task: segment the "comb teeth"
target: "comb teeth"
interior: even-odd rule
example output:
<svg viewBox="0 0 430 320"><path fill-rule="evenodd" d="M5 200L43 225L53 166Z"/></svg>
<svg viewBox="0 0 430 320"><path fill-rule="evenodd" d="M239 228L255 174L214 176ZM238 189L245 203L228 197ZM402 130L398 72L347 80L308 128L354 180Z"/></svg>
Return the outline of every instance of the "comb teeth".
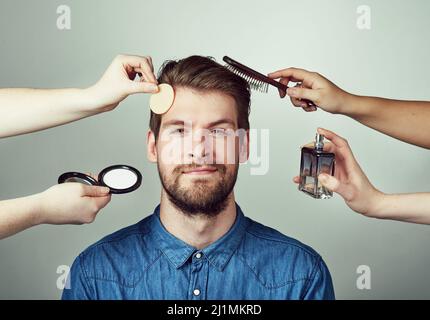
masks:
<svg viewBox="0 0 430 320"><path fill-rule="evenodd" d="M269 85L266 83L251 76L239 70L233 66L226 64L226 68L242 78L247 81L250 86L251 89L257 91L264 93L267 93Z"/></svg>

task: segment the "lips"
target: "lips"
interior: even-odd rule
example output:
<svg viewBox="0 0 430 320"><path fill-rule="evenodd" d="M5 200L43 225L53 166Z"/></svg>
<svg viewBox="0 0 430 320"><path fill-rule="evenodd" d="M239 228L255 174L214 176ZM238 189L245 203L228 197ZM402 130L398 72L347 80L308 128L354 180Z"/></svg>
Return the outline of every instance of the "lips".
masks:
<svg viewBox="0 0 430 320"><path fill-rule="evenodd" d="M186 170L183 171L184 174L210 174L216 171L217 171L217 169L213 167L209 167L205 166L203 167L199 167Z"/></svg>

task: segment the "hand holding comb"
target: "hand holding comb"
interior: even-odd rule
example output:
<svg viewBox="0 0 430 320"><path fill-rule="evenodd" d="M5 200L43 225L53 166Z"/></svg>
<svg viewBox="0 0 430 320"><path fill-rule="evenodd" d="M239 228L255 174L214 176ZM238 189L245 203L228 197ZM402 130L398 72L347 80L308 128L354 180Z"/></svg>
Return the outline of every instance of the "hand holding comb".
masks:
<svg viewBox="0 0 430 320"><path fill-rule="evenodd" d="M269 85L277 87L281 98L285 97L287 90L289 87L258 72L234 60L227 56L223 56L223 61L227 63L226 68L243 78L249 83L251 89L255 90L260 92L267 93ZM309 100L302 100L307 103L308 107L312 107L316 108L315 104Z"/></svg>

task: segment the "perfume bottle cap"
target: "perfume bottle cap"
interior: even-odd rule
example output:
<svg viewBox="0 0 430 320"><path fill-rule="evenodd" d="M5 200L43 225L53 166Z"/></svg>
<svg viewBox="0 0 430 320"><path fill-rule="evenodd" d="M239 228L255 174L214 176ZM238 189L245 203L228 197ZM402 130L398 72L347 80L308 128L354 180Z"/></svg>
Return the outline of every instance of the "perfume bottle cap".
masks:
<svg viewBox="0 0 430 320"><path fill-rule="evenodd" d="M317 133L315 139L315 149L322 150L323 150L324 144L324 135Z"/></svg>

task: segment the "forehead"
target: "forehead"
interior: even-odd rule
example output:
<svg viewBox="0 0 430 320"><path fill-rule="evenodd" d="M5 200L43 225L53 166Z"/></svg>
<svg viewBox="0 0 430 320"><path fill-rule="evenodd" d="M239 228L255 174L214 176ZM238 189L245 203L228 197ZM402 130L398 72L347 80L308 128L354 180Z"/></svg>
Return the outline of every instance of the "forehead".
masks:
<svg viewBox="0 0 430 320"><path fill-rule="evenodd" d="M238 116L236 104L234 98L219 91L199 91L183 87L175 87L175 99L171 108L161 118L161 127L165 122L178 121L192 121L192 125L199 125L203 126L221 119L227 119L232 121L237 126L237 116Z"/></svg>

